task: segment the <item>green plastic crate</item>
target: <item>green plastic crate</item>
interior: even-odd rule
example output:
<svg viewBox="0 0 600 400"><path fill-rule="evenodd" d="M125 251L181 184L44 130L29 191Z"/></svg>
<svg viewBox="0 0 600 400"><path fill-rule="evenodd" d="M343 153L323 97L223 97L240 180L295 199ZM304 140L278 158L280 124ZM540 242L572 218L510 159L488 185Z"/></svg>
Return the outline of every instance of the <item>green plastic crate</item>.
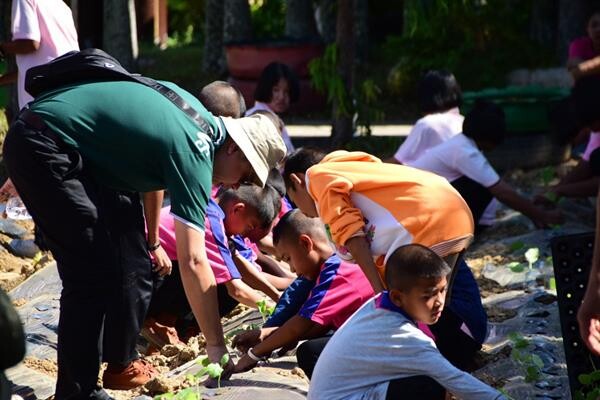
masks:
<svg viewBox="0 0 600 400"><path fill-rule="evenodd" d="M557 102L567 97L569 93L569 89L559 88L549 88L538 86L514 86L503 88L490 88L475 92L465 92L463 95L463 104L460 111L464 115L472 109L474 102L478 99L483 99L492 101L502 107L506 116L507 131L516 133L523 132L541 132L549 130L549 125L548 112Z"/></svg>

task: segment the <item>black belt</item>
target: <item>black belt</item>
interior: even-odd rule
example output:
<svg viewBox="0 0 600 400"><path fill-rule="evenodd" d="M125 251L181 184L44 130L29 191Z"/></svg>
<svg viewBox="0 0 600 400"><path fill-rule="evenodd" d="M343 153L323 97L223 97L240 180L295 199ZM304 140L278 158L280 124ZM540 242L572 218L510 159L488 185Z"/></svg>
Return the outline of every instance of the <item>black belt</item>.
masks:
<svg viewBox="0 0 600 400"><path fill-rule="evenodd" d="M41 116L32 111L28 109L23 109L20 113L17 118L30 128L37 131L56 142L62 142L61 137L49 128Z"/></svg>

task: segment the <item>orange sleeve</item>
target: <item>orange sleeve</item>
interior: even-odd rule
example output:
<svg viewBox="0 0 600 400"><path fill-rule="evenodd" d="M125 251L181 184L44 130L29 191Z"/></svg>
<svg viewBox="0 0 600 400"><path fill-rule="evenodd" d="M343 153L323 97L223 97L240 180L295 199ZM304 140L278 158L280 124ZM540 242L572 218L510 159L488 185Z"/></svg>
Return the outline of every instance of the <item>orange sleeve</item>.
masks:
<svg viewBox="0 0 600 400"><path fill-rule="evenodd" d="M320 217L323 222L328 225L334 242L339 245L344 245L347 240L358 233L362 233L364 225L364 218L360 210L354 206L351 200L350 194L353 188L353 184L351 180L344 176L340 175L326 165L319 165L317 164L309 169L306 174L308 192L316 202Z"/></svg>

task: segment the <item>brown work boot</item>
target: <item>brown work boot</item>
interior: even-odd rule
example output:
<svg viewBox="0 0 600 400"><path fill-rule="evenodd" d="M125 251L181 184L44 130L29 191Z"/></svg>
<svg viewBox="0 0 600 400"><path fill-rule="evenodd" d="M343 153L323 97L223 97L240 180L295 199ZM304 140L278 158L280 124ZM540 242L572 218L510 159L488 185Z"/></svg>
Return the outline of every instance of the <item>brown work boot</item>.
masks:
<svg viewBox="0 0 600 400"><path fill-rule="evenodd" d="M144 322L141 334L149 343L155 346L159 349L168 344L183 344L179 337L175 328L171 326L164 325L152 318L148 318Z"/></svg>
<svg viewBox="0 0 600 400"><path fill-rule="evenodd" d="M129 390L143 385L153 378L158 376L159 372L149 363L140 359L138 359L131 362L126 367L117 366L109 364L103 375L103 387L105 388L119 390Z"/></svg>

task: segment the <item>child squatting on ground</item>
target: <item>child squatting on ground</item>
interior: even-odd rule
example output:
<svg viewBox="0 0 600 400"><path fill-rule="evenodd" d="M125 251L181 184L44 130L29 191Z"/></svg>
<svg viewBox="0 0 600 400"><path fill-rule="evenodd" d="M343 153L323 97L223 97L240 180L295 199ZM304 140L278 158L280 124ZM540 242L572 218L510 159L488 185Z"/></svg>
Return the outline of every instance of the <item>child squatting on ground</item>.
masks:
<svg viewBox="0 0 600 400"><path fill-rule="evenodd" d="M335 255L328 241L321 222L317 219L307 217L298 210L293 210L284 216L273 231L273 239L280 257L288 262L299 276L315 282L314 287L299 309L294 311L292 316L279 327L275 326L243 333L234 338L233 345L247 354L238 361L234 372L241 372L251 369L261 360L266 360L274 350L281 348L286 349L293 349L299 340L310 339L298 348L297 355L299 366L310 376L318 355L329 339L326 335L332 330L338 329L350 315L375 293L359 266L343 261ZM302 291L295 292L303 300ZM294 308L297 303L293 301L290 306Z"/></svg>
<svg viewBox="0 0 600 400"><path fill-rule="evenodd" d="M264 189L254 185L242 185L237 190L227 189L221 195L218 203L214 199L210 200L207 208L205 242L209 263L216 280L220 317L228 314L239 302L251 307L256 307L258 302L264 297L253 289L261 290L274 301L278 301L279 293L258 271L247 278L245 283L234 262L234 257L229 248L228 238L232 235L243 235L257 227L271 224L275 214L274 205L279 205L281 200L279 194L267 186ZM157 290L153 296L143 334L152 343L160 347L167 343L178 340L177 336L169 326L177 326L179 335L188 336L186 325L195 333L196 324L190 318L191 311L188 304L176 261L176 251L174 231L174 219L168 206L161 211L159 235L162 246L173 261L173 272L157 285Z"/></svg>
<svg viewBox="0 0 600 400"><path fill-rule="evenodd" d="M307 399L322 400L383 399L444 399L446 390L465 400L506 399L501 393L470 375L454 367L438 351L433 340L416 327L416 321L434 325L440 317L444 308L450 268L439 256L424 246L413 244L397 248L386 263L385 279L388 289L362 306L332 337L319 358L312 377Z"/></svg>
<svg viewBox="0 0 600 400"><path fill-rule="evenodd" d="M471 272L460 256L472 240L474 227L471 211L460 195L444 178L428 172L401 165L382 163L378 158L363 152L336 151L327 155L316 149L300 148L287 157L283 173L288 195L305 215L321 218L339 257L359 264L377 293L384 289L381 279L385 262L396 248L406 244L419 243L429 247L446 261L453 270L449 280L450 307L445 310L439 323L432 327L441 352L455 365L461 368L468 368L470 360L480 347L486 333L486 319L477 284ZM456 299L466 306L459 310L454 307ZM457 276L455 286L452 276Z"/></svg>

